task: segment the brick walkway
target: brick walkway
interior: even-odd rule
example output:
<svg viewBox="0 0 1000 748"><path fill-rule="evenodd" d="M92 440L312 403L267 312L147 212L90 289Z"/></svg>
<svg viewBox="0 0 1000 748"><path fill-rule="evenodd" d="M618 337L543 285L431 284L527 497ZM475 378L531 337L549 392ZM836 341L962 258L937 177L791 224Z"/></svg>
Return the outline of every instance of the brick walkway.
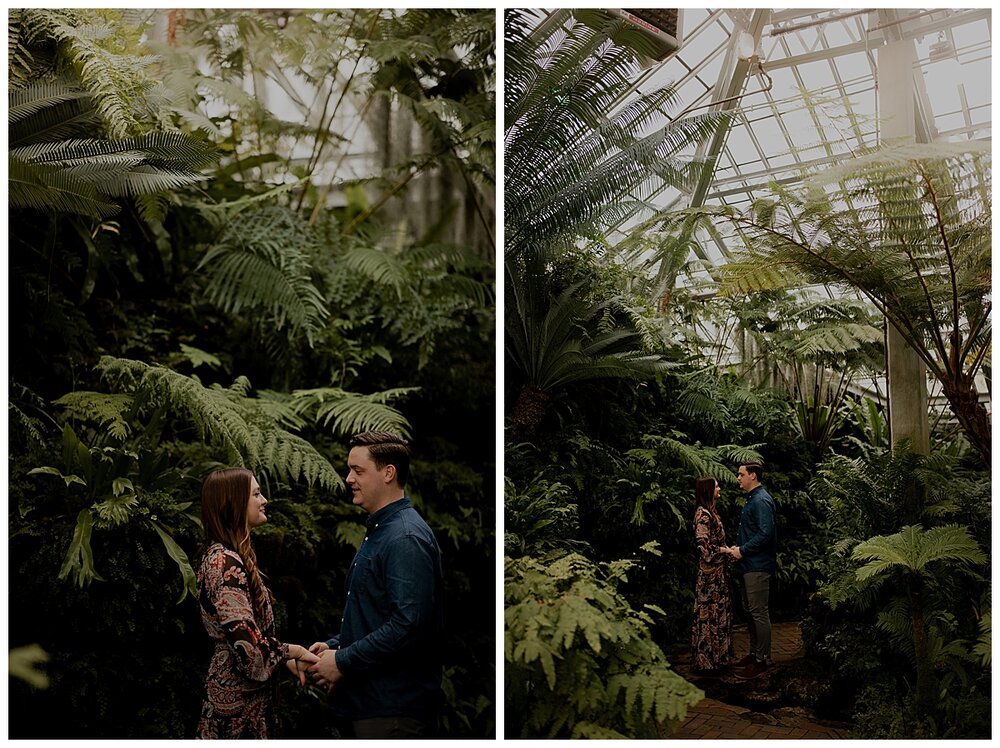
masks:
<svg viewBox="0 0 1000 748"><path fill-rule="evenodd" d="M850 738L847 730L817 723L804 709L794 707L775 708L767 712L755 711L744 706L736 706L711 698L706 698L688 711L688 716L669 737L675 739L844 739ZM774 624L772 630L772 647L773 669L800 659L804 653L800 628L797 622ZM746 626L734 629L734 646L737 659L749 652ZM689 655L680 657L674 668L684 677L691 679ZM753 681L747 681L745 688L753 688Z"/></svg>

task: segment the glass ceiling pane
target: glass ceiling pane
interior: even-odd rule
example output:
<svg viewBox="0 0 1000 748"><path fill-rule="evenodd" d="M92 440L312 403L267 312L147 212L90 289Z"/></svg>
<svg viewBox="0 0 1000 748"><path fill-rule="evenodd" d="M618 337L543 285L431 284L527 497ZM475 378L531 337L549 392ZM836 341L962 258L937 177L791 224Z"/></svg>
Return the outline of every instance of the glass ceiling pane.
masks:
<svg viewBox="0 0 1000 748"><path fill-rule="evenodd" d="M890 40L900 39L913 45L915 82L927 131L945 141L991 137L991 11L987 9L898 9L893 11L829 9L684 9L680 10L681 48L664 62L653 64L636 84L636 91L648 91L667 84L676 84L681 102L667 113L671 119L708 110L706 106L736 92L741 99L713 106L739 112L717 152L701 154L717 161L713 177L704 190L704 203L739 204L761 196L770 180L797 181L805 168L818 168L878 143L881 124L893 113L880 110L878 99L878 52ZM736 77L738 33L749 28L757 21L757 51L771 84L752 66ZM686 207L695 191L679 194L672 189L650 197L653 206ZM722 257L713 239L705 240L703 254ZM625 230L649 214L627 218L619 228Z"/></svg>
<svg viewBox="0 0 1000 748"><path fill-rule="evenodd" d="M711 180L683 193L671 188L649 196L646 209L625 217L608 235L614 241L654 211L687 207L697 193L705 203L743 204L765 195L769 181L796 182L806 173L878 144L881 129L892 114L879 107L878 57L881 49L890 41L902 40L913 47L916 111L925 118L924 129L939 140L989 139L991 134L991 9L930 9L862 10L840 9L681 9L680 15L680 49L665 60L651 63L636 79L631 93L615 106L627 106L634 97L670 84L676 87L680 101L663 114L667 120L715 109L727 109L737 114L717 152L702 146L698 155L717 162ZM738 62L737 37L744 29L757 31L756 47L765 75L760 75L754 63ZM716 262L726 257L714 238L702 237L701 253ZM737 101L726 101L736 91Z"/></svg>

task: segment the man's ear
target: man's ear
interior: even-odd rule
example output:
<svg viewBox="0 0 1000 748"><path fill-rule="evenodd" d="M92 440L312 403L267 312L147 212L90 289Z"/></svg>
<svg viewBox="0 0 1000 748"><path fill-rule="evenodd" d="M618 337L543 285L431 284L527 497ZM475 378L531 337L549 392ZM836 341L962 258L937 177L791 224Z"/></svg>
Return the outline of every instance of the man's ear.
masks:
<svg viewBox="0 0 1000 748"><path fill-rule="evenodd" d="M388 464L385 469L384 476L385 483L389 484L393 483L396 479L397 474L395 466L391 464Z"/></svg>

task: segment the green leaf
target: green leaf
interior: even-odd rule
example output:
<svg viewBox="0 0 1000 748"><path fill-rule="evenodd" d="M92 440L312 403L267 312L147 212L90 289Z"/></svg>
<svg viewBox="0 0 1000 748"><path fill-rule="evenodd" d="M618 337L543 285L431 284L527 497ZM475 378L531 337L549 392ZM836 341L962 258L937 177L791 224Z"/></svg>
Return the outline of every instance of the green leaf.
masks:
<svg viewBox="0 0 1000 748"><path fill-rule="evenodd" d="M64 475L56 468L48 466L43 466L28 471L28 475L35 474L48 474L55 475L63 479L67 487L74 483L86 486L86 482L81 478L74 474L68 475Z"/></svg>
<svg viewBox="0 0 1000 748"><path fill-rule="evenodd" d="M89 509L83 509L78 515L72 541L59 574L58 579L64 579L72 572L77 583L82 588L94 580L105 581L96 571L93 564L93 553L91 548L90 541L93 524L93 518Z"/></svg>
<svg viewBox="0 0 1000 748"><path fill-rule="evenodd" d="M183 601L189 592L194 598L197 594L197 583L195 573L185 552L161 526L158 522L150 520L148 522L158 534L166 549L168 554L177 564L183 580L183 585L181 594L177 601L178 604Z"/></svg>
<svg viewBox="0 0 1000 748"><path fill-rule="evenodd" d="M213 369L220 369L222 366L220 359L213 355L195 347L187 345L182 343L180 346L181 352L191 363L194 368L205 365Z"/></svg>

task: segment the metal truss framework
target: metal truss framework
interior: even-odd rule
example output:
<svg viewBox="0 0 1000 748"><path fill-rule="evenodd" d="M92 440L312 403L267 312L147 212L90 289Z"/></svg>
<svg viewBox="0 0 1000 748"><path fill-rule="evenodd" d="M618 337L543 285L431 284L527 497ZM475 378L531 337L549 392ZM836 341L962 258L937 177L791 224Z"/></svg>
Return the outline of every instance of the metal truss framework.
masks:
<svg viewBox="0 0 1000 748"><path fill-rule="evenodd" d="M647 67L618 105L625 105L633 96L672 83L678 91L682 107L666 115L675 120L694 110L734 111L735 120L695 155L715 165L690 192L668 187L646 199L660 210L706 204L746 204L773 183L794 184L810 173L879 142L881 122L893 114L878 110L878 53L889 40L911 40L918 60L913 68L917 138L928 142L991 138L990 66L991 62L991 9L800 9L682 9L681 46L675 55ZM708 263L725 262L729 253L724 235L703 235L697 256ZM749 34L762 69L774 86L765 87L754 60L739 56L740 32ZM626 216L610 236L622 235L647 215Z"/></svg>

